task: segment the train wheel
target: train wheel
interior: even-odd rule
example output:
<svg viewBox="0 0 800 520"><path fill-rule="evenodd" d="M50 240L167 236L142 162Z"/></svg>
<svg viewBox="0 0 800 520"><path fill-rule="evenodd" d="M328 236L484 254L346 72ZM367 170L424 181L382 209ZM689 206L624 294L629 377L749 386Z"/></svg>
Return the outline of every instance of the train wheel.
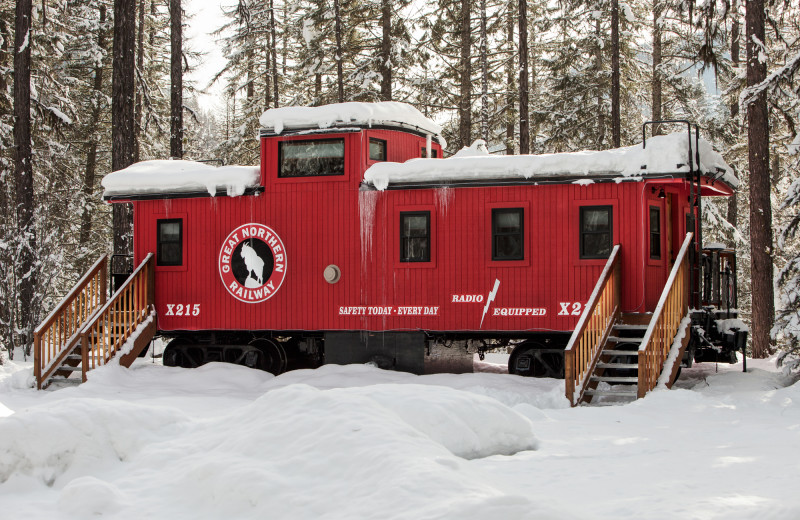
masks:
<svg viewBox="0 0 800 520"><path fill-rule="evenodd" d="M172 367L195 368L203 364L204 360L202 358L198 359L198 352L192 341L184 338L176 338L169 342L165 348L163 354L163 365Z"/></svg>
<svg viewBox="0 0 800 520"><path fill-rule="evenodd" d="M286 351L280 343L264 338L259 338L252 341L243 349L241 358L236 362L252 368L256 368L267 371L275 375L278 375L286 371L288 362Z"/></svg>
<svg viewBox="0 0 800 520"><path fill-rule="evenodd" d="M508 368L509 373L519 375L531 377L539 377L560 378L564 378L564 363L563 350L548 348L542 344L532 341L525 341L515 347L509 359Z"/></svg>

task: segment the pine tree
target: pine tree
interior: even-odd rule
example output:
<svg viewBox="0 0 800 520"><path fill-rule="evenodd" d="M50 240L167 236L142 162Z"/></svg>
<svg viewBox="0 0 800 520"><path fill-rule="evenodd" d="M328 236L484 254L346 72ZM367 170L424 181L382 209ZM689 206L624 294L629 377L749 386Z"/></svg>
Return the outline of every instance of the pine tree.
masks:
<svg viewBox="0 0 800 520"><path fill-rule="evenodd" d="M170 76L171 80L170 127L170 153L171 157L179 159L183 157L183 76L182 15L181 0L171 0L169 5L170 11L171 59Z"/></svg>
<svg viewBox="0 0 800 520"><path fill-rule="evenodd" d="M134 0L114 0L113 74L112 79L112 169L117 172L133 163L135 143L133 108L134 103L135 53L135 10L136 4ZM114 254L132 255L132 244L133 221L132 209L129 204L115 204L113 210Z"/></svg>
<svg viewBox="0 0 800 520"><path fill-rule="evenodd" d="M752 353L754 357L766 357L772 350L770 335L774 319L773 275L772 252L772 211L770 197L769 152L769 127L766 91L754 93L747 106L749 166L750 176L750 235L752 266ZM763 0L746 0L746 26L747 82L748 88L755 88L766 79L765 7Z"/></svg>
<svg viewBox="0 0 800 520"><path fill-rule="evenodd" d="M34 194L31 140L30 103L31 96L30 81L31 75L32 5L30 0L18 0L16 5L15 20L14 55L14 143L15 147L14 168L15 176L17 236L19 240L17 248L18 264L16 278L19 286L20 342L29 354L36 315L32 312L38 303L34 301L37 282L35 261L36 241L36 231L34 221Z"/></svg>

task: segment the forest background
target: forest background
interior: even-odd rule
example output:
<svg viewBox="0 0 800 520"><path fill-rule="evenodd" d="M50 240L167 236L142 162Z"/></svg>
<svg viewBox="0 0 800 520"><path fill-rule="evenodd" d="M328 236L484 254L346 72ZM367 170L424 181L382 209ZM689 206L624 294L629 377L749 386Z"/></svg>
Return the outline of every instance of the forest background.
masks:
<svg viewBox="0 0 800 520"><path fill-rule="evenodd" d="M221 4L217 37L225 62L209 84L193 84L182 79L205 58L182 38L190 24L177 0L20 0L0 0L0 281L0 359L17 351L30 356L33 328L101 253L129 251L125 219L102 202L99 181L109 172L136 161L172 157L228 164L258 164L257 115L271 107L353 101L395 100L410 103L444 126L449 155L480 137L494 154L543 153L612 148L641 141L641 123L653 119L688 119L700 125L702 135L714 143L741 180L738 195L725 201L703 200L704 238L736 248L739 260L740 307L751 328L751 353L760 358L780 349L795 366L800 338L800 245L795 234L800 224L800 87L796 73L800 65L800 3L783 0L618 0L527 2L506 0L239 0ZM197 100L209 88L221 94L215 109Z"/></svg>

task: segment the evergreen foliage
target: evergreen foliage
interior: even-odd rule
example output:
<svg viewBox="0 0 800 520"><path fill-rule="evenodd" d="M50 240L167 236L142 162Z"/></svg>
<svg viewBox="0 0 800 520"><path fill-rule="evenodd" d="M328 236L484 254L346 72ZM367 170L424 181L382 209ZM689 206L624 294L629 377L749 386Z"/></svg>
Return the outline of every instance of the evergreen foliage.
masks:
<svg viewBox="0 0 800 520"><path fill-rule="evenodd" d="M225 163L258 163L258 115L269 107L338 102L340 84L344 101L407 101L444 126L450 153L482 135L493 154L520 151L520 79L519 4L514 0L336 0L227 0L218 34L227 63L213 80L225 86L220 113L199 106L192 85L184 84L184 152L187 159L215 159ZM620 88L622 145L639 142L642 122L653 117L695 120L735 168L742 183L735 203L705 199L706 239L735 245L739 257L740 307L749 318L750 273L747 138L747 102L763 92L768 99L771 191L778 237L774 256L780 293L774 337L783 347L800 354L800 155L798 142L800 43L800 13L796 3L770 3L763 52L768 68L765 82L745 88L744 1L698 3L676 0L637 0L620 3ZM31 137L34 192L35 275L40 279L31 312L39 319L100 253L110 250L110 209L100 202L100 178L111 170L111 102L113 1L109 0L48 0L34 3L31 35ZM557 3L527 3L527 83L531 153L611 148L611 0L565 1ZM0 345L8 348L26 343L19 301L20 254L25 244L18 232L13 154L14 145L13 84L14 1L0 0L0 280ZM170 152L170 44L168 0L136 0L135 138L137 160L167 158ZM198 58L184 50L184 70Z"/></svg>

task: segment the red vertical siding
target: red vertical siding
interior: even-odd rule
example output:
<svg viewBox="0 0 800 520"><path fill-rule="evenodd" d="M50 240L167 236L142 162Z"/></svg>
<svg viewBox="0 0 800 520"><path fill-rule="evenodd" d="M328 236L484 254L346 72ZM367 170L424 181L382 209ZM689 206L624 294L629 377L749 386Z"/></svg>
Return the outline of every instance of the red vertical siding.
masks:
<svg viewBox="0 0 800 520"><path fill-rule="evenodd" d="M651 311L664 283L666 268L646 265L648 184L640 182L479 187L397 190L359 195L360 180L368 163L368 137L386 139L389 161L417 157L426 139L408 133L378 129L342 134L347 142L346 174L343 178L277 179L277 141L293 137L262 139L262 180L265 192L254 196L139 201L135 203L136 260L156 249L156 220L170 215L185 219L186 248L184 269L156 268L156 303L161 330L243 329L248 330L491 330L570 331L579 317L571 314L575 304L585 304L606 261L579 259L579 206L605 204L614 205L614 242L622 245L623 311ZM286 277L280 289L268 300L250 305L234 299L225 289L217 265L220 248L226 236L237 227L251 221L273 228L283 241L287 258ZM399 261L398 209L402 207L429 207L433 228L431 266L402 265ZM491 207L524 207L526 261L502 263L491 260ZM370 249L363 250L359 198L375 200ZM168 313L168 305L200 305L199 316L175 316ZM389 315L350 314L339 312L352 307L391 307ZM544 315L512 316L494 315L501 309L544 309ZM436 315L399 315L399 306L437 308ZM341 281L331 285L323 279L323 269L332 264L341 268ZM681 215L686 211L684 188L678 183L670 187L678 194L674 211ZM501 283L481 326L481 317L496 279ZM453 303L453 296L481 296L482 302ZM570 315L559 315L563 304L569 304ZM683 228L673 232L682 239Z"/></svg>

